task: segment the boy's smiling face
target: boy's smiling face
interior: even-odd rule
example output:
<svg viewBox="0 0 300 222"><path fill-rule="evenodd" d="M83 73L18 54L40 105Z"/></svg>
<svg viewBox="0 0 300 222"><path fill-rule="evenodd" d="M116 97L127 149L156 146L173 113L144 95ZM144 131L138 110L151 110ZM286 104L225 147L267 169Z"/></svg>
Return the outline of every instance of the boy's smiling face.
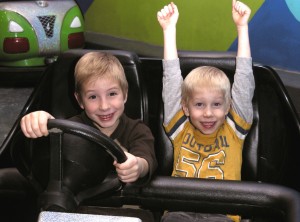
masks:
<svg viewBox="0 0 300 222"><path fill-rule="evenodd" d="M80 94L75 94L77 100L81 108L85 110L86 114L101 131L108 136L115 130L119 123L119 118L124 113L125 103L127 99L127 95L124 95L118 81L114 79L106 77L102 77L93 81L89 81L83 84Z"/></svg>
<svg viewBox="0 0 300 222"><path fill-rule="evenodd" d="M225 117L228 113L229 109L229 105L225 103L224 93L220 90L212 90L208 88L201 88L193 91L190 96L189 100L187 104L183 104L183 109L186 116L189 116L191 123L199 130L204 134L208 135L213 133L225 122Z"/></svg>

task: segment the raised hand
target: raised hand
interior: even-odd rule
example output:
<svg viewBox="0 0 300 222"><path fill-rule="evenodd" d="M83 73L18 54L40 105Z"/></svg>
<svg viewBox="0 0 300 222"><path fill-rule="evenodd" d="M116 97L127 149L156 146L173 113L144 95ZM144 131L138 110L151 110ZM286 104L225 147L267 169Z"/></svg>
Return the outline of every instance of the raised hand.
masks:
<svg viewBox="0 0 300 222"><path fill-rule="evenodd" d="M248 25L248 21L251 13L251 9L248 6L241 2L240 1L232 0L232 16L233 20L237 27L241 26Z"/></svg>
<svg viewBox="0 0 300 222"><path fill-rule="evenodd" d="M159 11L157 13L157 17L158 21L160 24L163 30L165 30L169 28L170 27L175 27L178 20L179 14L177 6L172 2L171 3L165 6Z"/></svg>

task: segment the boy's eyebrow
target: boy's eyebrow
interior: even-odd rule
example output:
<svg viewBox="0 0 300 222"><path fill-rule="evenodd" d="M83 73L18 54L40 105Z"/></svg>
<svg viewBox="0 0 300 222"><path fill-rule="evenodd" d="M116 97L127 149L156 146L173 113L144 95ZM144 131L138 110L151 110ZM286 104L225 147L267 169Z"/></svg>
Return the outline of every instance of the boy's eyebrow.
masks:
<svg viewBox="0 0 300 222"><path fill-rule="evenodd" d="M115 86L108 89L109 90L121 90L121 87L119 86Z"/></svg>
<svg viewBox="0 0 300 222"><path fill-rule="evenodd" d="M112 87L107 89L107 91L112 90L121 90L121 87L119 86L114 86ZM85 91L87 92L92 92L97 91L97 90L96 86L94 89L89 89Z"/></svg>

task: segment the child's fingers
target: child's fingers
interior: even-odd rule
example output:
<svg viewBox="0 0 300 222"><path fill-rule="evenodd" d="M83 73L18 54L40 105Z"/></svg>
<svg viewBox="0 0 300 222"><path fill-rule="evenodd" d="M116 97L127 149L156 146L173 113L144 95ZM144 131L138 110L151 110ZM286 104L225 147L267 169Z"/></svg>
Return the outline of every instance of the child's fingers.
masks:
<svg viewBox="0 0 300 222"><path fill-rule="evenodd" d="M175 13L178 13L178 9L176 5L172 2L172 7L173 11L171 12Z"/></svg>
<svg viewBox="0 0 300 222"><path fill-rule="evenodd" d="M237 1L236 2L234 5L234 8L236 12L237 12L241 15L243 15L247 12L248 8L246 5L241 2Z"/></svg>
<svg viewBox="0 0 300 222"><path fill-rule="evenodd" d="M170 5L166 5L166 7L165 5L163 9L164 13L169 14L170 12L171 10L172 12L172 7L171 9Z"/></svg>
<svg viewBox="0 0 300 222"><path fill-rule="evenodd" d="M241 11L243 8L243 3L242 3L239 1L235 1L235 3L233 5L234 9L239 12L241 12Z"/></svg>
<svg viewBox="0 0 300 222"><path fill-rule="evenodd" d="M173 13L174 12L174 8L172 4L169 4L168 7L168 11L169 13Z"/></svg>
<svg viewBox="0 0 300 222"><path fill-rule="evenodd" d="M158 10L157 16L161 19L163 19L167 17L171 14L172 14L172 10L174 10L169 6L171 5L167 5L165 6L159 11Z"/></svg>
<svg viewBox="0 0 300 222"><path fill-rule="evenodd" d="M232 0L232 7L234 7L236 3L236 0Z"/></svg>
<svg viewBox="0 0 300 222"><path fill-rule="evenodd" d="M164 6L161 10L157 12L157 17L160 22L164 21L164 20L168 21L166 20L170 19L174 14L178 14L178 10L176 5L172 2L169 4Z"/></svg>
<svg viewBox="0 0 300 222"><path fill-rule="evenodd" d="M167 14L166 13L164 10L162 10L157 13L157 17L160 19L165 19Z"/></svg>
<svg viewBox="0 0 300 222"><path fill-rule="evenodd" d="M163 17L162 13L160 12L162 11L158 11L157 13L157 17L160 19L164 18Z"/></svg>

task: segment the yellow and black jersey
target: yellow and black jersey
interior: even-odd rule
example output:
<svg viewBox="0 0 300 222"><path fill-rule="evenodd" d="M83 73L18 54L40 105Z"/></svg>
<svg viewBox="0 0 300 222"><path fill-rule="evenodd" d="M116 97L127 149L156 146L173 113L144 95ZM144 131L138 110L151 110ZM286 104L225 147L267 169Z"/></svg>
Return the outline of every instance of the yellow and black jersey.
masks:
<svg viewBox="0 0 300 222"><path fill-rule="evenodd" d="M188 118L184 114L181 109L165 127L165 129L174 146L174 162L172 175L180 177L192 177L217 179L240 180L242 159L242 149L245 138L251 126L251 125L238 116L231 108L223 125L214 133L210 135L204 135L191 124Z"/></svg>

